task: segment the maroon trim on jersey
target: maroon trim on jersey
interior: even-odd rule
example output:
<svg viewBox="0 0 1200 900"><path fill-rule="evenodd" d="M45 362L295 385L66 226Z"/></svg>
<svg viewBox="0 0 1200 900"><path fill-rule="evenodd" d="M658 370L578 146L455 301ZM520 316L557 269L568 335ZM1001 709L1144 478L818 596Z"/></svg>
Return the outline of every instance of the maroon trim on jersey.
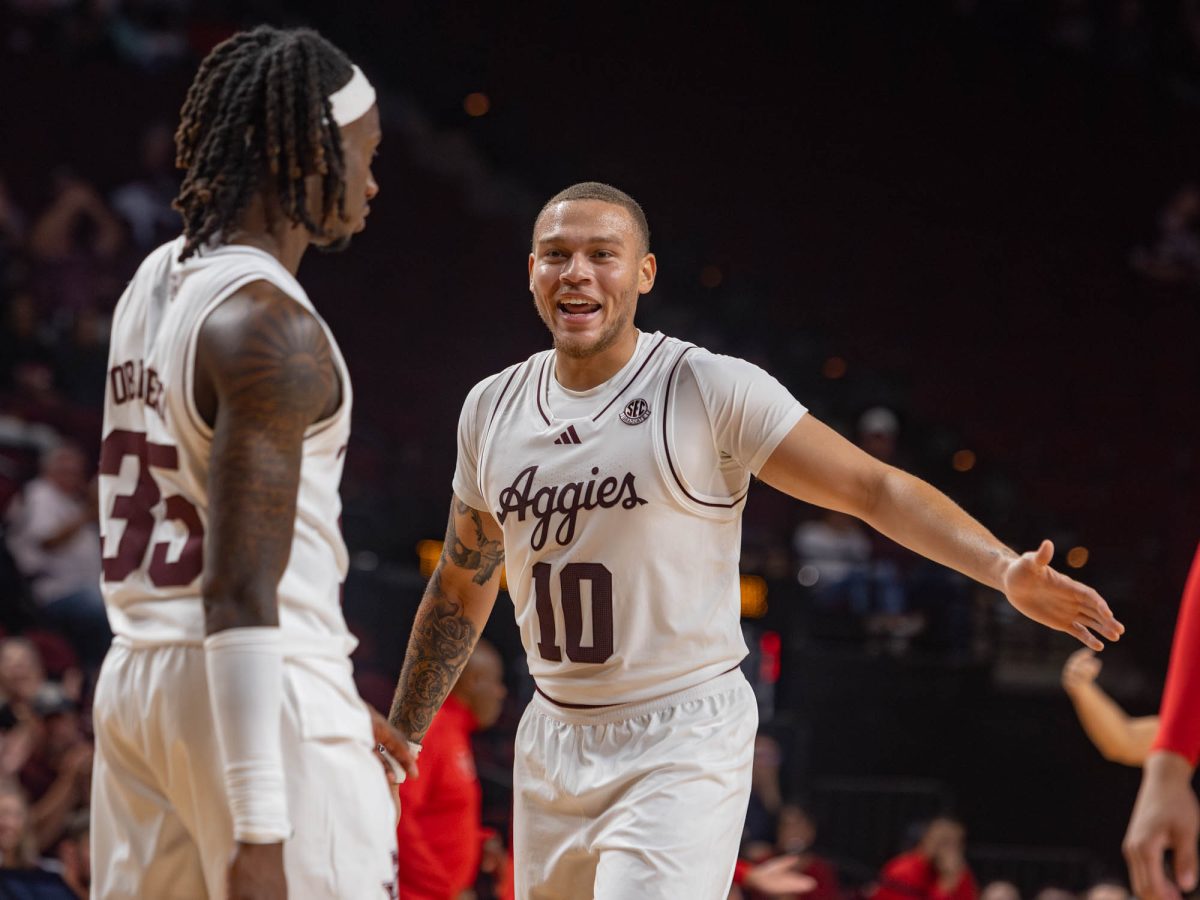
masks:
<svg viewBox="0 0 1200 900"><path fill-rule="evenodd" d="M592 421L596 422L637 379L653 357L668 338L664 335L652 349L642 364L634 374L609 402L602 410L593 417Z"/></svg>
<svg viewBox="0 0 1200 900"><path fill-rule="evenodd" d="M517 373L523 368L523 364L514 366L513 370L505 384L493 407L492 411L484 431L485 438L490 431L491 425L499 410L502 402L506 393Z"/></svg>
<svg viewBox="0 0 1200 900"><path fill-rule="evenodd" d="M670 398L671 388L675 380L676 372L687 353L697 348L693 345L685 348L680 354L672 368L668 378L662 414L663 426L663 441L665 453L670 471L680 489L688 499L697 504L708 507L731 509L741 503L747 496L749 489L749 483L743 494L728 503L716 503L702 500L693 495L684 483L674 466L670 451L668 437L668 426L670 407Z"/></svg>
<svg viewBox="0 0 1200 900"><path fill-rule="evenodd" d="M536 394L537 406L539 412L547 425L551 425L551 420L548 416L542 405L542 387L543 379L550 357L547 358L540 370ZM547 391L548 389L548 381L547 383Z"/></svg>

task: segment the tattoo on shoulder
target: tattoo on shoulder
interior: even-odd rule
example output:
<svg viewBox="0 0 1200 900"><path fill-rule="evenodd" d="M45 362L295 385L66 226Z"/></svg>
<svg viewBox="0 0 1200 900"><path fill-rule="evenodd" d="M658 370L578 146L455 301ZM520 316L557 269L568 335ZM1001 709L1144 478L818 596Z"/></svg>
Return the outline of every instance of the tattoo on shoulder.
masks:
<svg viewBox="0 0 1200 900"><path fill-rule="evenodd" d="M389 717L392 724L403 729L412 740L419 740L426 733L434 716L467 662L478 639L478 632L473 622L465 616L462 605L447 597L441 587L439 573L435 572L427 589L415 621L398 687Z"/></svg>
<svg viewBox="0 0 1200 900"><path fill-rule="evenodd" d="M458 567L469 570L475 570L472 580L477 584L485 585L504 561L504 546L502 540L489 540L484 529L481 513L461 501L457 501L454 512L449 521L444 551L448 559ZM474 537L475 547L468 547L458 535L455 520L459 516L466 516L470 518L475 533Z"/></svg>
<svg viewBox="0 0 1200 900"><path fill-rule="evenodd" d="M227 391L231 398L268 404L277 413L298 413L312 418L339 398L340 391L330 345L321 326L310 314L289 298L260 296L255 304L255 314L240 339L235 361L226 373Z"/></svg>

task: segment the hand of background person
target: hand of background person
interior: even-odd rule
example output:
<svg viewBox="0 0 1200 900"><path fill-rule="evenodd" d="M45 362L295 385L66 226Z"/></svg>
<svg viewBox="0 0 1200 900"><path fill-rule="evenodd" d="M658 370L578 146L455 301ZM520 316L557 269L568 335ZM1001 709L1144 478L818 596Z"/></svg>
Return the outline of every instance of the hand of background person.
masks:
<svg viewBox="0 0 1200 900"><path fill-rule="evenodd" d="M1002 579L1003 591L1014 608L1038 623L1073 636L1096 652L1105 646L1092 632L1102 635L1112 641L1118 640L1125 628L1116 620L1104 599L1094 590L1049 567L1055 549L1049 540L1044 540L1036 552L1027 552L1012 561Z"/></svg>
<svg viewBox="0 0 1200 900"><path fill-rule="evenodd" d="M1179 900L1182 892L1194 890L1197 885L1197 842L1200 837L1200 806L1191 787L1192 767L1188 761L1175 753L1160 751L1151 754L1144 766L1143 777L1122 848L1129 867L1133 892L1140 900ZM1164 869L1164 852L1169 849L1173 852L1173 882Z"/></svg>
<svg viewBox="0 0 1200 900"><path fill-rule="evenodd" d="M287 887L283 862L283 843L266 844L237 843L228 871L228 900L287 900Z"/></svg>
<svg viewBox="0 0 1200 900"><path fill-rule="evenodd" d="M1073 652L1064 665L1062 672L1062 683L1065 690L1070 693L1088 685L1094 683L1102 667L1102 661L1095 656L1092 650L1085 648Z"/></svg>
<svg viewBox="0 0 1200 900"><path fill-rule="evenodd" d="M815 880L797 870L798 858L793 855L785 855L768 860L749 869L744 877L743 886L747 889L759 892L772 897L780 897L806 893L813 890L816 886Z"/></svg>

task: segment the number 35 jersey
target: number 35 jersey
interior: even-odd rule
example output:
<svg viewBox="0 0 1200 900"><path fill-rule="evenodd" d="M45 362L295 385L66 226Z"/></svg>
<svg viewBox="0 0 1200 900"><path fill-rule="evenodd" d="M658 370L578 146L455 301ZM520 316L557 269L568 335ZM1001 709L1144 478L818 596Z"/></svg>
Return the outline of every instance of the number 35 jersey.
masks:
<svg viewBox="0 0 1200 900"><path fill-rule="evenodd" d="M193 386L197 339L206 317L237 290L258 279L271 283L312 313L325 331L341 383L342 403L335 415L310 427L305 436L292 549L278 589L280 621L286 652L341 655L354 648L340 608L340 586L347 568L347 555L338 524L341 508L338 492L349 428L352 394L347 370L334 338L298 282L273 256L255 248L234 245L205 249L179 264L182 238L154 250L141 265L117 305L112 328L100 467L100 513L103 542L103 591L113 632L137 644L199 642L205 638L201 586L209 508L207 487L213 432L196 410Z"/></svg>
<svg viewBox="0 0 1200 900"><path fill-rule="evenodd" d="M631 361L607 382L585 393L568 391L556 382L553 351L545 351L478 384L467 397L460 420L458 463L453 484L458 499L493 516L503 529L508 584L531 672L542 692L562 703L603 705L645 700L696 685L737 665L747 653L739 625L741 515L751 479L806 411L772 376L748 362L715 354L664 335L642 333Z"/></svg>

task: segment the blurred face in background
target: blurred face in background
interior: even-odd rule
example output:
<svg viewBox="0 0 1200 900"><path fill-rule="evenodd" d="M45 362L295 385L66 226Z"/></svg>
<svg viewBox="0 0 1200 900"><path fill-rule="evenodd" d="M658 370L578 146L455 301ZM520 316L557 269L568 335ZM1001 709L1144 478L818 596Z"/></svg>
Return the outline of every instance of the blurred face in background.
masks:
<svg viewBox="0 0 1200 900"><path fill-rule="evenodd" d="M0 689L12 700L28 703L32 701L44 681L44 674L40 659L35 648L23 640L9 640L0 644Z"/></svg>
<svg viewBox="0 0 1200 900"><path fill-rule="evenodd" d="M27 820L27 810L23 800L18 794L7 792L0 793L0 852L3 856L3 864L8 867L14 863L14 858L21 845Z"/></svg>
<svg viewBox="0 0 1200 900"><path fill-rule="evenodd" d="M63 446L49 452L43 467L44 477L65 493L74 496L83 492L87 483L86 463L83 454L75 447Z"/></svg>
<svg viewBox="0 0 1200 900"><path fill-rule="evenodd" d="M486 729L497 721L502 711L507 692L503 679L503 663L497 651L488 643L481 640L454 688L454 695L469 708L480 729Z"/></svg>
<svg viewBox="0 0 1200 900"><path fill-rule="evenodd" d="M803 809L798 806L789 804L781 807L778 817L777 834L777 848L782 853L802 853L811 848L816 838L816 827Z"/></svg>

